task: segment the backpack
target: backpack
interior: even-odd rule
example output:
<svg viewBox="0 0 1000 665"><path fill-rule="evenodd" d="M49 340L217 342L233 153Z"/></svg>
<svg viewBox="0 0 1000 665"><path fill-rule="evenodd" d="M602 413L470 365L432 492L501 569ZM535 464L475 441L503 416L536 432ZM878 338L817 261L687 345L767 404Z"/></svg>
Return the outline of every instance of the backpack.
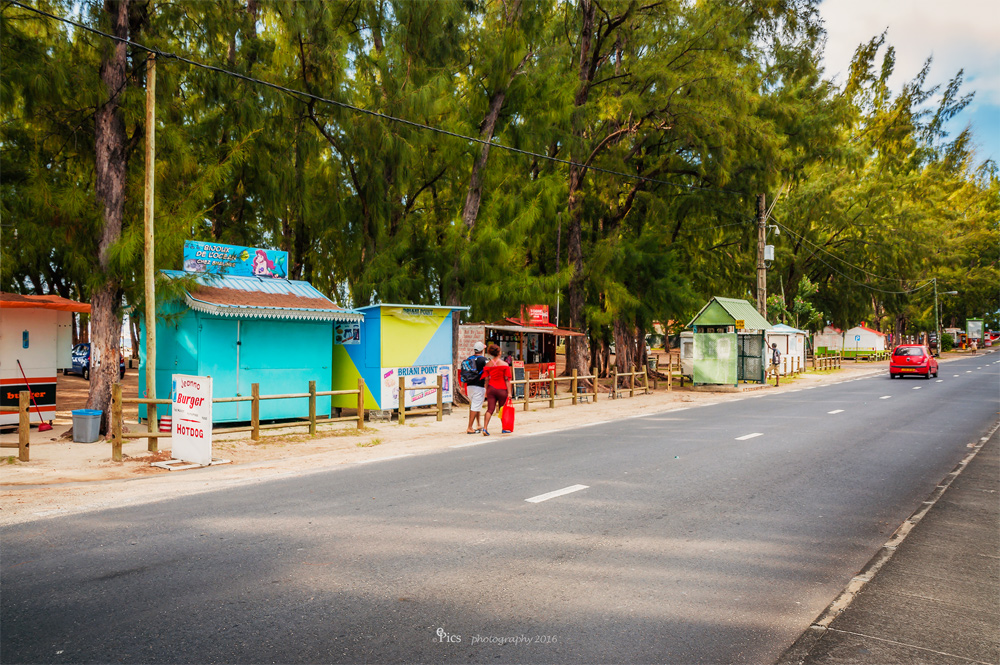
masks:
<svg viewBox="0 0 1000 665"><path fill-rule="evenodd" d="M460 369L460 378L462 382L468 384L479 379L481 373L476 367L478 356L472 355L465 359L462 363Z"/></svg>

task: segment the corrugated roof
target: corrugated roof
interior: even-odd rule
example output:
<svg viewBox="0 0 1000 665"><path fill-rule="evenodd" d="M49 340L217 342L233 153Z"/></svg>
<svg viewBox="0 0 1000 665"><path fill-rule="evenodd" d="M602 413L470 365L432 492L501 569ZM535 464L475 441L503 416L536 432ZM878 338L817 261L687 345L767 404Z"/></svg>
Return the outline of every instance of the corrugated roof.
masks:
<svg viewBox="0 0 1000 665"><path fill-rule="evenodd" d="M411 304L378 303L378 304L354 308L358 311L361 311L385 307L404 308L435 309L442 309L468 311L471 307L467 306L457 306L435 305Z"/></svg>
<svg viewBox="0 0 1000 665"><path fill-rule="evenodd" d="M759 314L753 305L746 300L720 297L713 297L688 324L689 327L693 325L701 315L714 301L734 320L744 320L744 330L769 330L773 327L764 317Z"/></svg>
<svg viewBox="0 0 1000 665"><path fill-rule="evenodd" d="M83 303L56 295L25 295L0 292L0 307L7 308L32 308L84 313L91 313L91 305Z"/></svg>
<svg viewBox="0 0 1000 665"><path fill-rule="evenodd" d="M188 306L197 311L222 316L235 317L340 321L363 321L363 313L341 308L306 281L231 275L196 274L195 281L197 285L187 290L185 301ZM178 279L195 273L164 270L163 274L172 279Z"/></svg>
<svg viewBox="0 0 1000 665"><path fill-rule="evenodd" d="M805 331L799 330L785 324L776 324L771 328L771 332L779 333L794 334L809 334Z"/></svg>

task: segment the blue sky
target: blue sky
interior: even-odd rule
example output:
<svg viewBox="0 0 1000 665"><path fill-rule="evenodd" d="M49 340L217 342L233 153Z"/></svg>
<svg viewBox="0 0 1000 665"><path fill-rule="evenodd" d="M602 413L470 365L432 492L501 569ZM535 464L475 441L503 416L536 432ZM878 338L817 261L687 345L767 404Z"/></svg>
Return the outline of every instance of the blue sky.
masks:
<svg viewBox="0 0 1000 665"><path fill-rule="evenodd" d="M898 92L902 84L917 75L927 57L934 57L927 84L945 84L960 70L964 70L963 93L975 91L974 101L948 126L952 137L971 123L978 147L976 163L989 158L1000 163L1000 0L823 0L819 8L828 34L824 61L826 76L842 84L846 77L852 55L858 45L887 30L887 42L896 48L896 69L891 82L893 89Z"/></svg>

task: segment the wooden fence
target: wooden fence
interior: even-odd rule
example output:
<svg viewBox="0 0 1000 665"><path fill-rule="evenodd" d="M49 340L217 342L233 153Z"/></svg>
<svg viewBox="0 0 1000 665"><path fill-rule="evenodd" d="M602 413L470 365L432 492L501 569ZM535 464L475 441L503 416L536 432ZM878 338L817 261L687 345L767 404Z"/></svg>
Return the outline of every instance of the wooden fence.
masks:
<svg viewBox="0 0 1000 665"><path fill-rule="evenodd" d="M841 369L842 365L842 355L838 353L837 354L819 355L813 355L813 371L818 370Z"/></svg>
<svg viewBox="0 0 1000 665"><path fill-rule="evenodd" d="M363 379L359 379L357 390L317 391L315 381L310 381L308 393L273 395L260 395L258 383L251 384L251 396L212 398L212 404L251 401L251 424L247 426L220 428L212 427L212 434L219 434L251 431L251 439L257 441L260 437L260 430L304 426L308 426L310 435L315 435L317 425L316 398L322 396L357 394L357 415L353 417L323 418L323 423L356 421L358 429L364 429L364 395L365 385ZM156 417L151 418L147 417L147 431L123 432L123 422L122 409L123 404L144 404L148 405L171 404L171 399L123 398L121 384L115 383L112 387L112 412L111 417L112 439L112 460L122 462L122 444L124 439L144 438L148 440L147 448L151 452L158 452L157 438L170 437L172 432L156 432ZM259 416L260 401L275 399L299 399L309 398L309 418L279 423L261 424Z"/></svg>
<svg viewBox="0 0 1000 665"><path fill-rule="evenodd" d="M436 418L439 423L442 419L443 415L443 398L442 377L439 373L437 376L437 383L436 387L430 388L426 386L405 387L405 377L399 376L398 395L398 425L405 425L405 421L407 414L407 409L405 403L405 398L406 392L433 390L436 392ZM419 411L411 408L408 414L413 415L429 413L426 409Z"/></svg>
<svg viewBox="0 0 1000 665"><path fill-rule="evenodd" d="M29 414L30 402L29 390L19 391L19 404L18 443L1 443L0 447L7 448L17 448L19 461L26 462L30 461L29 455L30 445L30 418Z"/></svg>

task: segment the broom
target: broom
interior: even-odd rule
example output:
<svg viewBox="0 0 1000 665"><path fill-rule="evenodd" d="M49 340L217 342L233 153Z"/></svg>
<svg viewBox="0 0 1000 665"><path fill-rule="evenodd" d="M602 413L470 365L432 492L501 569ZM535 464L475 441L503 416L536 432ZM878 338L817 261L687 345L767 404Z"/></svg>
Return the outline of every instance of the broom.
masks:
<svg viewBox="0 0 1000 665"><path fill-rule="evenodd" d="M39 433L52 430L52 426L43 420L40 409L36 402L32 391L20 362L18 358L17 363L19 368L31 395L32 401L36 409L40 422L38 428Z"/></svg>

